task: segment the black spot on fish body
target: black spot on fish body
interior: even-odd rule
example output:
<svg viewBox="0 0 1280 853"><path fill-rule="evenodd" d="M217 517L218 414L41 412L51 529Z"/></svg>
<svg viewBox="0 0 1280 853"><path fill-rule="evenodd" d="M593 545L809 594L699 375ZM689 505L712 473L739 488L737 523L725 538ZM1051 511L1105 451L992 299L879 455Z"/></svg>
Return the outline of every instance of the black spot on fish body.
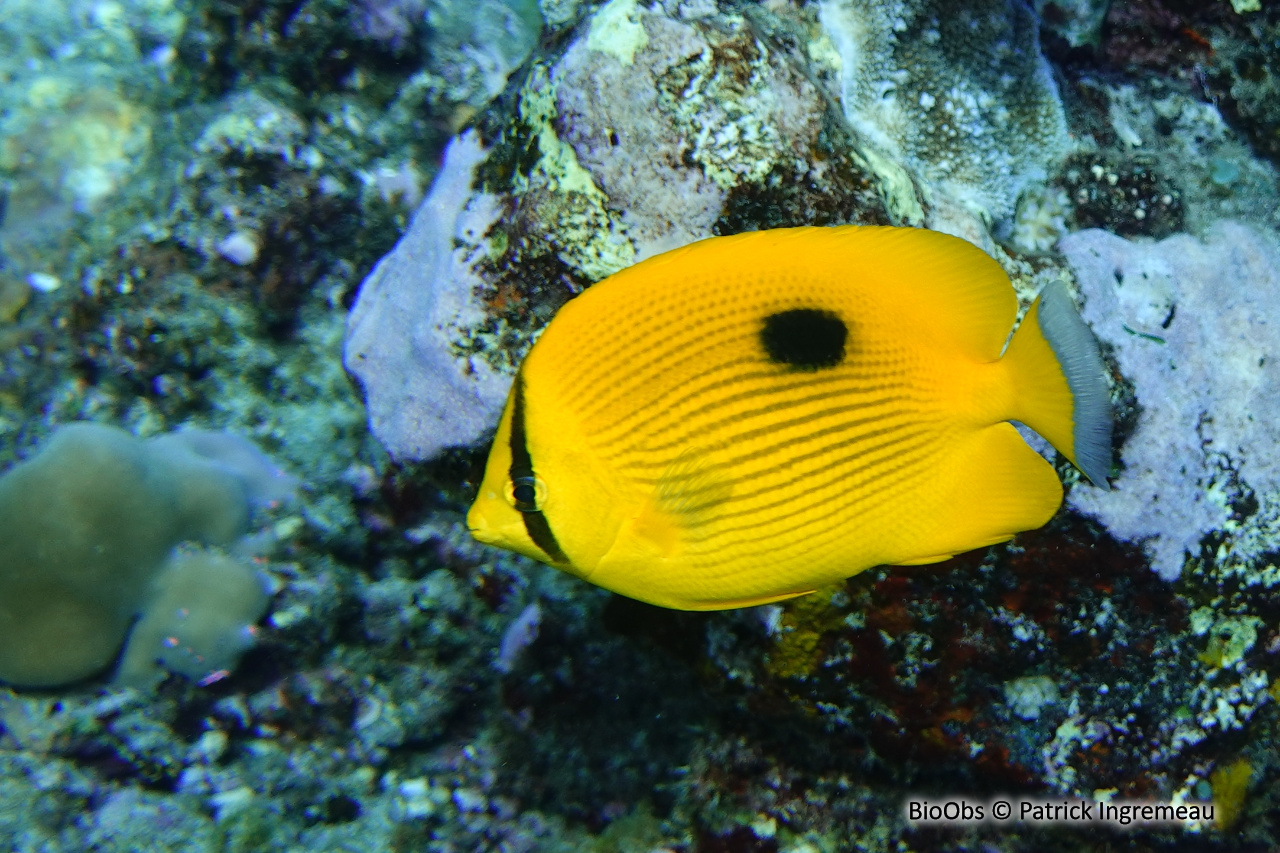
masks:
<svg viewBox="0 0 1280 853"><path fill-rule="evenodd" d="M833 312L812 308L800 308L774 313L765 317L760 334L761 343L770 360L800 370L811 371L838 366L844 359L849 330L842 319Z"/></svg>

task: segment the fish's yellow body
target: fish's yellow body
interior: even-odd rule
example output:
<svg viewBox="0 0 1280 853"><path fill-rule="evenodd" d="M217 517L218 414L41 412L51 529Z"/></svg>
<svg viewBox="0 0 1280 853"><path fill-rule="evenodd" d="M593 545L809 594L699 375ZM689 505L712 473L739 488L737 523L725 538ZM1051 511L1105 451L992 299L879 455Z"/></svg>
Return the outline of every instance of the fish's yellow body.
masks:
<svg viewBox="0 0 1280 853"><path fill-rule="evenodd" d="M535 558L626 596L677 609L723 609L798 596L876 565L932 563L1045 524L1058 508L1063 492L1053 467L1025 444L1009 421L1021 421L1037 431L1102 486L1110 466L1110 405L1097 347L1061 286L1042 295L1010 340L1018 306L1011 285L996 261L962 239L919 229L846 226L773 230L709 239L637 264L597 284L562 308L533 347L515 379L468 523L476 538Z"/></svg>

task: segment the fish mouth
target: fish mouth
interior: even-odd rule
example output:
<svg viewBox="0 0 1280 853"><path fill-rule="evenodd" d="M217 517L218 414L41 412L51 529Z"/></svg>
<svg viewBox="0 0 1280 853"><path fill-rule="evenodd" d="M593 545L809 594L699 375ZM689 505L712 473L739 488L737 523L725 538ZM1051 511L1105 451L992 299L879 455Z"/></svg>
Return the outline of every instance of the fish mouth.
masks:
<svg viewBox="0 0 1280 853"><path fill-rule="evenodd" d="M474 539L486 544L493 544L492 527L488 522L478 501L469 510L466 519L466 524L469 532Z"/></svg>

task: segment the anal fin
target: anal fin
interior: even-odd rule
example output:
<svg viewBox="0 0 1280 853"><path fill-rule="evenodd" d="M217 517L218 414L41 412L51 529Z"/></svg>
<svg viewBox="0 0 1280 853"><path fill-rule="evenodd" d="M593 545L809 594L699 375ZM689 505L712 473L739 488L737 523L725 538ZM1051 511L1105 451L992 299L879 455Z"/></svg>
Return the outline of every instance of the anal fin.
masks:
<svg viewBox="0 0 1280 853"><path fill-rule="evenodd" d="M955 554L1008 540L1018 532L1038 528L1050 520L1062 502L1062 488L1053 467L1023 441L1014 426L1004 422L981 428L957 443L936 472L938 486L929 490L928 499L918 510L927 514L929 524L917 527L908 552L895 555L891 561L894 565L916 565L942 561Z"/></svg>

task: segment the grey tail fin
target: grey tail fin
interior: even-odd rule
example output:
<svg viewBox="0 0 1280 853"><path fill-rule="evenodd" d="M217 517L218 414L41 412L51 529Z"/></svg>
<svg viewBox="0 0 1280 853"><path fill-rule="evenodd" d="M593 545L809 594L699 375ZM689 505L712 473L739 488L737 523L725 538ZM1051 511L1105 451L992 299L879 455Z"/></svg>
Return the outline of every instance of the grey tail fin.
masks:
<svg viewBox="0 0 1280 853"><path fill-rule="evenodd" d="M1065 283L1056 280L1044 288L1038 298L1039 307L1038 322L1042 333L1052 349L1067 380L1073 399L1072 407L1074 462L1095 486L1105 489L1109 488L1107 478L1112 468L1112 434L1114 417L1106 375L1106 367L1101 357L1097 340L1079 315Z"/></svg>

